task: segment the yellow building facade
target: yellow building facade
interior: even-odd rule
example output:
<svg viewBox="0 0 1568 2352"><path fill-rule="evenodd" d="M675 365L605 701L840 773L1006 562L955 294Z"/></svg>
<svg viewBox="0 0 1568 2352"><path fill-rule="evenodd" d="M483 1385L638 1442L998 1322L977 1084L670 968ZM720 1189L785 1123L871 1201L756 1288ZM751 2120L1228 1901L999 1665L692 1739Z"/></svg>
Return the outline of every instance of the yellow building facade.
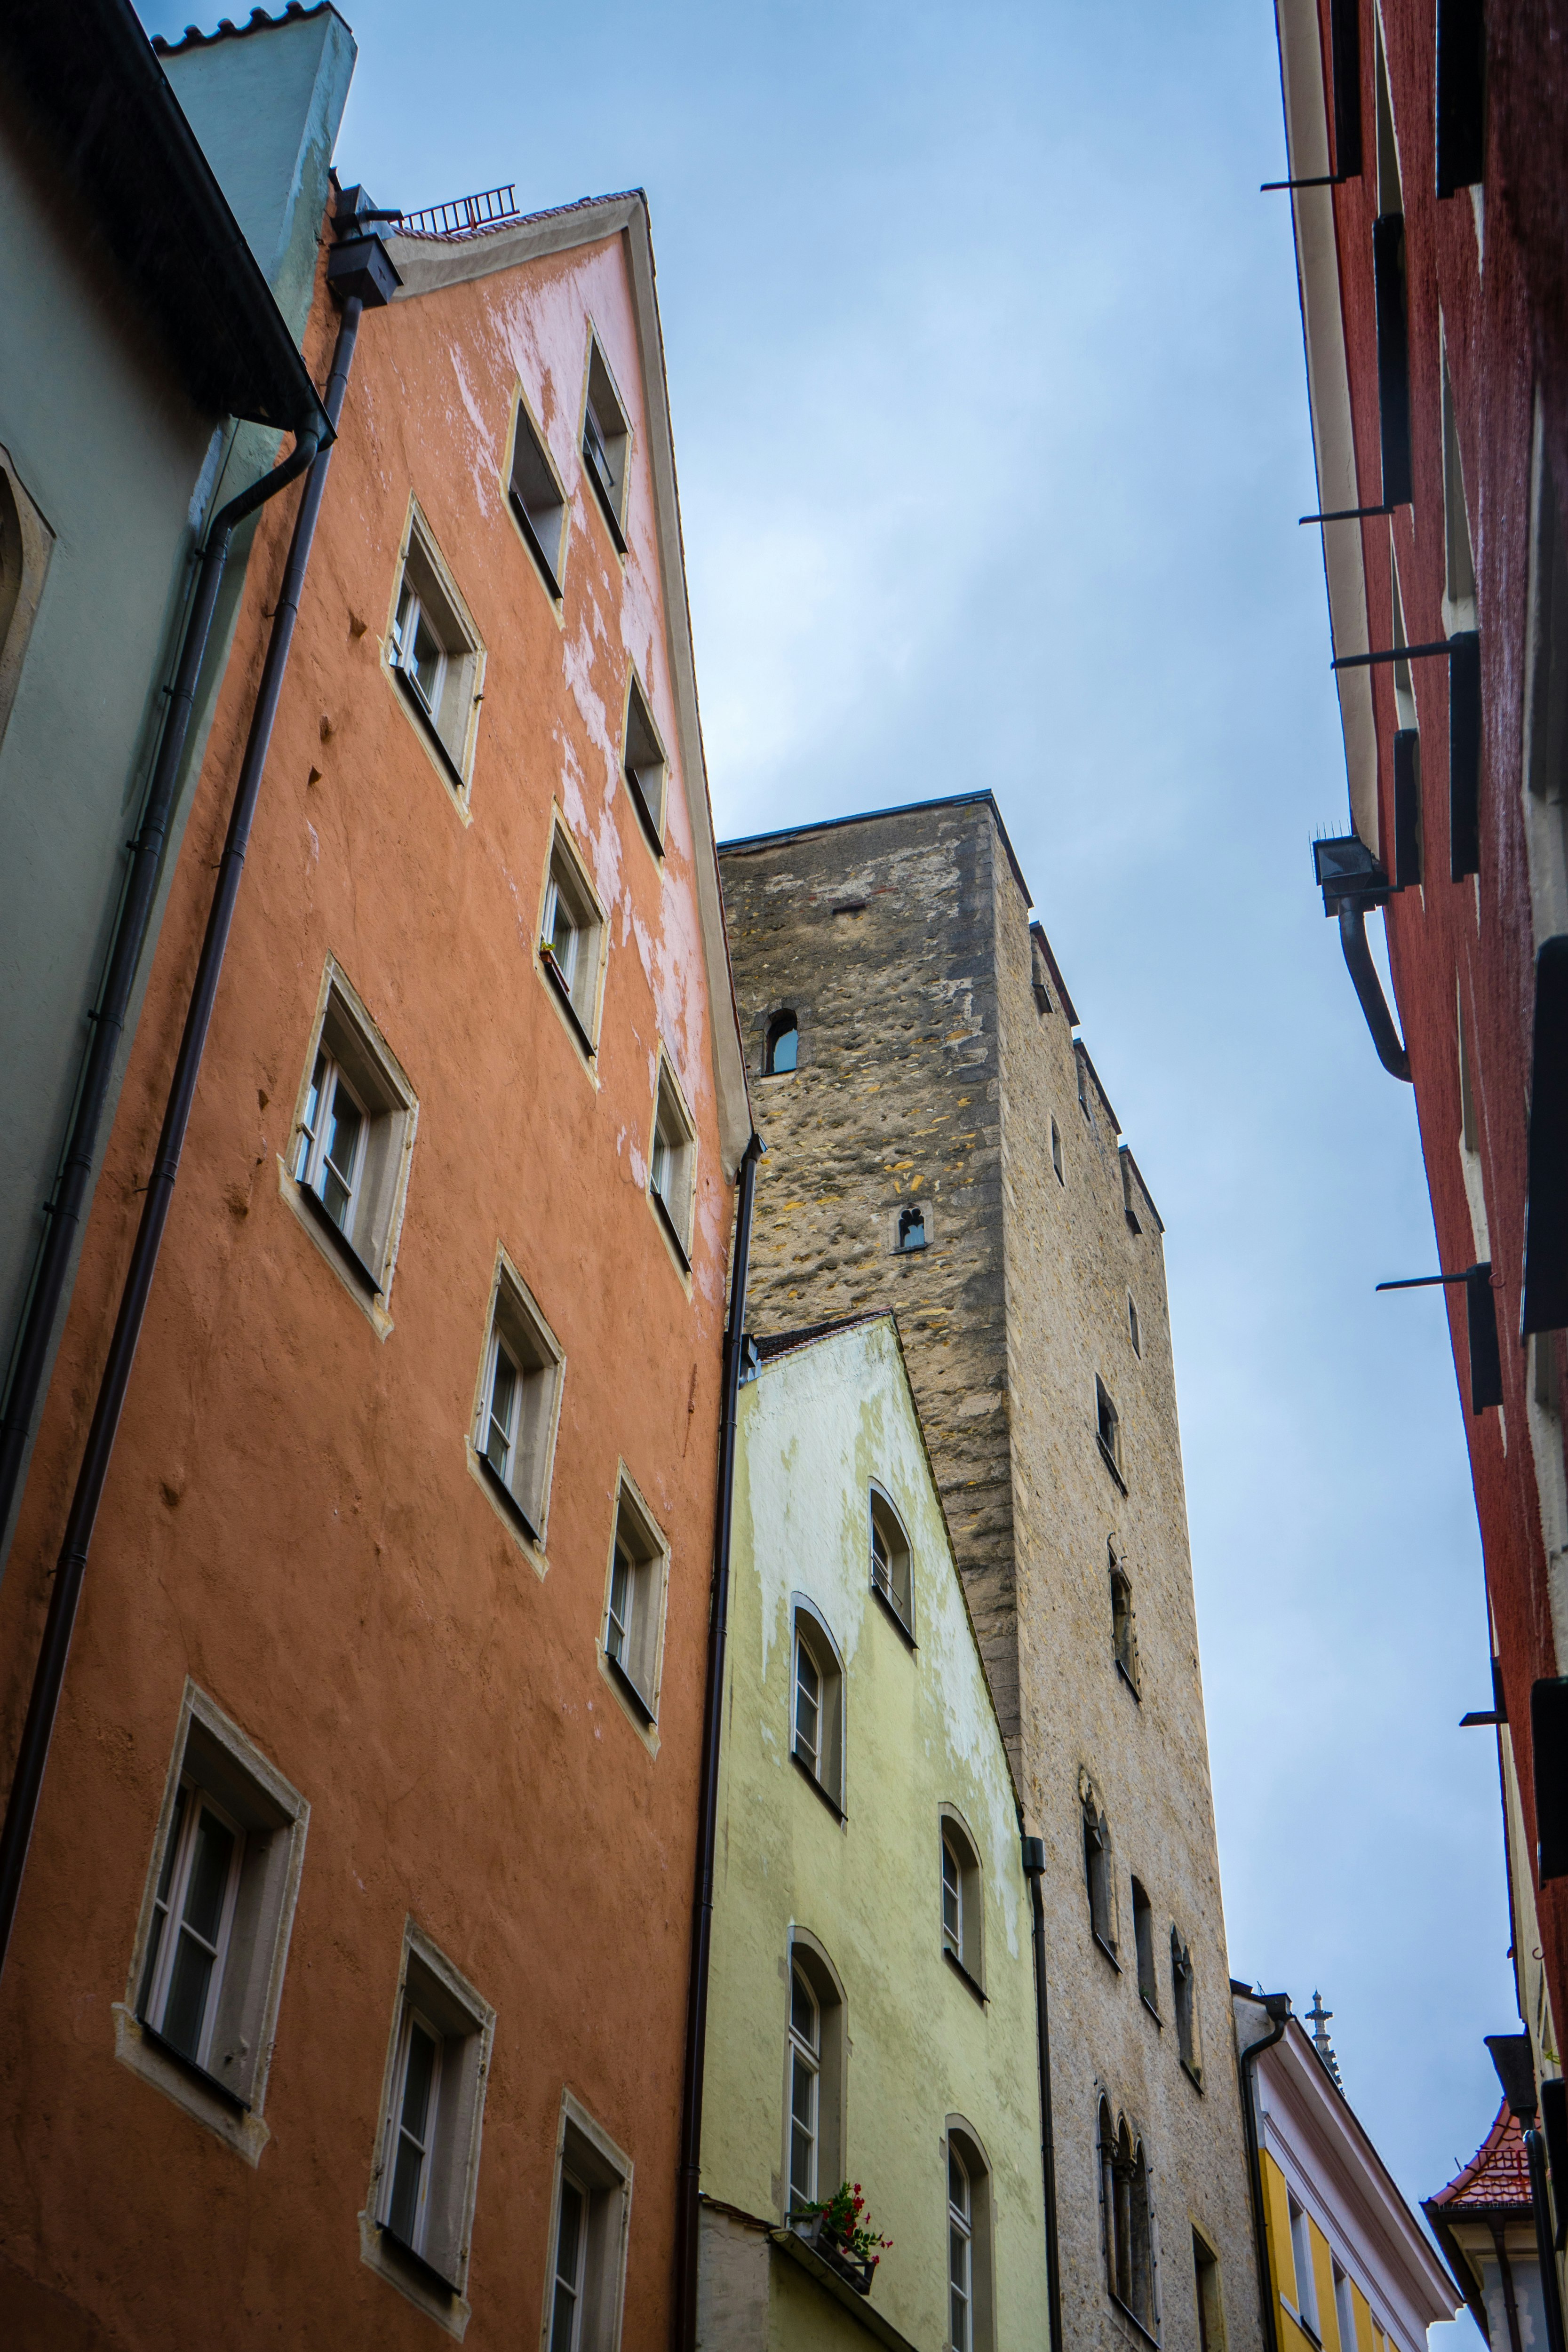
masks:
<svg viewBox="0 0 1568 2352"><path fill-rule="evenodd" d="M892 1316L880 1313L817 1335L763 1342L759 1371L741 1390L702 2141L699 2341L707 2352L860 2352L868 2338L930 2352L1032 2352L1047 2342L1048 2304L1035 1967L1016 1790L931 1475ZM868 2287L813 2213L844 2181L858 2187L881 2247Z"/></svg>

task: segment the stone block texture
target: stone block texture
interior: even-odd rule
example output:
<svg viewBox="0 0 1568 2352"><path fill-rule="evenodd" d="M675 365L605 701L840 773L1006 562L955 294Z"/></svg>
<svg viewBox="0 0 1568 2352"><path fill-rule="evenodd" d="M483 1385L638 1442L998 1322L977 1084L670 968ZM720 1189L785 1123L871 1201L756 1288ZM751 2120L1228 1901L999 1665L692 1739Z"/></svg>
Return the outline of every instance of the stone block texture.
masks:
<svg viewBox="0 0 1568 2352"><path fill-rule="evenodd" d="M1259 2327L1160 1222L1089 1056L993 799L981 793L729 845L721 856L735 977L763 1138L752 1260L749 1325L766 1336L892 1306L1030 1832L1045 1839L1058 2204L1065 2338L1073 2348L1147 2341L1108 2290L1098 2139L1100 2102L1142 2138L1150 2173L1158 2341L1198 2352L1194 2231L1219 2255L1228 2352L1258 2345ZM1112 1954L1091 1930L1083 1836L1086 1789L1110 1830ZM1173 1937L1194 1969L1196 2043L1191 2070L1178 2052ZM1136 1648L1130 1676L1112 1642L1112 1560L1131 1584ZM767 1035L786 1009L799 1024L796 1069L765 1075ZM1143 1998L1135 1945L1133 1880L1150 1904L1153 1978ZM900 1249L900 1212L921 1208L926 1246ZM1117 1461L1100 1442L1100 1387L1115 1407Z"/></svg>

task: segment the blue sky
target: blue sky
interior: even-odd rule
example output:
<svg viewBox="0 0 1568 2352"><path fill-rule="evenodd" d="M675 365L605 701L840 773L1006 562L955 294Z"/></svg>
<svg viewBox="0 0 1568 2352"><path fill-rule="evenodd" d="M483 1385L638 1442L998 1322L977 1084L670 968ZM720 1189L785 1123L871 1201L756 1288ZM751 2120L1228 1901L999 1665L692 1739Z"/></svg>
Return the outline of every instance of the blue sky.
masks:
<svg viewBox="0 0 1568 2352"><path fill-rule="evenodd" d="M1266 0L816 5L521 9L487 0L347 0L361 59L338 150L341 173L409 208L510 180L525 209L641 184L653 208L709 766L721 835L984 786L994 791L1084 1021L1087 1041L1164 1217L1215 1794L1233 1970L1331 2007L1347 2091L1409 2197L1430 2194L1475 2147L1499 2101L1480 2035L1514 2023L1495 1746L1457 1717L1489 1700L1485 1609L1459 1401L1437 1293L1373 1298L1373 1282L1436 1265L1411 1094L1381 1072L1310 877L1312 833L1342 829L1345 799L1318 535L1295 522L1315 501L1287 203L1255 192L1283 165L1273 14ZM187 10L146 5L149 28L177 34Z"/></svg>

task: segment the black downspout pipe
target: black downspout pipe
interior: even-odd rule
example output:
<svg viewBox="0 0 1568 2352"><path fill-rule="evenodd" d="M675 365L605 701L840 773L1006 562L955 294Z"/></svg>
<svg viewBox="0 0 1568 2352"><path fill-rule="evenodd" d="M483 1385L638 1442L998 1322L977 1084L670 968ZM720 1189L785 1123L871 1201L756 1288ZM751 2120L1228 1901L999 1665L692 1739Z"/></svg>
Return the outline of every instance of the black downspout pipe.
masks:
<svg viewBox="0 0 1568 2352"><path fill-rule="evenodd" d="M679 2156L677 2187L677 2278L672 2340L676 2352L694 2352L698 2321L699 2199L707 2011L717 1833L718 1792L738 1409L756 1168L763 1139L753 1131L742 1159L729 1318L725 1343L718 1488L718 1519L707 1660L691 1962L689 1983Z"/></svg>
<svg viewBox="0 0 1568 2352"><path fill-rule="evenodd" d="M297 427L295 446L287 459L224 506L212 522L198 569L163 732L146 796L97 1007L62 1165L47 1213L48 1223L16 1352L12 1377L0 1422L0 1545L11 1518L47 1360L49 1343L83 1213L114 1067L148 935L179 772L224 572L239 522L303 474L317 456L323 424L319 412Z"/></svg>
<svg viewBox="0 0 1568 2352"><path fill-rule="evenodd" d="M41 1647L0 1838L0 1970L4 1968L52 1737L90 1544L175 1183L226 947L331 457L330 444L310 463L293 532L157 1150L53 1580ZM363 305L357 295L344 304L323 404L333 430L340 415Z"/></svg>
<svg viewBox="0 0 1568 2352"><path fill-rule="evenodd" d="M1523 2133L1529 2168L1532 2211L1547 2330L1548 2352L1564 2352L1564 2334L1558 2269L1547 2183L1546 2158L1543 2138L1532 2110Z"/></svg>
<svg viewBox="0 0 1568 2352"><path fill-rule="evenodd" d="M1275 2313L1276 2294L1268 2258L1265 2196L1257 2123L1253 2072L1259 2055L1282 2039L1290 2015L1289 1995L1247 1996L1259 2002L1276 2021L1272 2032L1242 2050L1239 2058L1240 2090L1253 2216L1263 2352L1279 2352Z"/></svg>
<svg viewBox="0 0 1568 2352"><path fill-rule="evenodd" d="M1047 1969L1046 1932L1043 1884L1046 1863L1044 1840L1026 1835L1022 1840L1023 1866L1029 1882L1032 1916L1032 1938L1035 1969L1046 2240L1047 2264L1048 2318L1050 2352L1064 2352L1059 2268Z"/></svg>
<svg viewBox="0 0 1568 2352"><path fill-rule="evenodd" d="M1365 934L1363 908L1342 900L1338 909L1343 955L1381 1063L1393 1077L1411 1083L1411 1071L1407 1049L1400 1039L1384 994Z"/></svg>

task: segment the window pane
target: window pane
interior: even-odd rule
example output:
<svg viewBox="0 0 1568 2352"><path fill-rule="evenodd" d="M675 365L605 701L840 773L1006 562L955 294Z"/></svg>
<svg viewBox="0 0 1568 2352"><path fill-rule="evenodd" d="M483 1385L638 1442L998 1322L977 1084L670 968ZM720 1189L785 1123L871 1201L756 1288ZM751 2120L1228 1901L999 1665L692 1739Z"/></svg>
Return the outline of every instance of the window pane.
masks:
<svg viewBox="0 0 1568 2352"><path fill-rule="evenodd" d="M517 1368L498 1340L492 1384L486 1451L492 1466L503 1478L507 1473L510 1455L518 1388Z"/></svg>
<svg viewBox="0 0 1568 2352"><path fill-rule="evenodd" d="M772 1066L773 1074L787 1074L795 1071L797 1066L798 1031L792 1027L779 1034L773 1046Z"/></svg>
<svg viewBox="0 0 1568 2352"><path fill-rule="evenodd" d="M400 2133L398 2142L387 2224L393 2233L406 2244L413 2244L416 2223L420 2179L424 2163L424 2152Z"/></svg>
<svg viewBox="0 0 1568 2352"><path fill-rule="evenodd" d="M140 2004L144 2013L156 1973L168 1908L171 1884L179 1853L187 1804L187 1790L183 1784L177 1790L155 1901Z"/></svg>
<svg viewBox="0 0 1568 2352"><path fill-rule="evenodd" d="M199 2047L215 1956L195 1937L184 1931L179 1935L161 2031L174 2046L194 2059Z"/></svg>
<svg viewBox="0 0 1568 2352"><path fill-rule="evenodd" d="M816 2074L808 2062L797 2050L792 2055L791 2128L791 2189L798 2202L812 2202L816 2194Z"/></svg>
<svg viewBox="0 0 1568 2352"><path fill-rule="evenodd" d="M305 1106L293 1173L297 1181L303 1181L307 1176L311 1150L317 1136L321 1090L328 1066L326 1055L318 1053Z"/></svg>
<svg viewBox="0 0 1568 2352"><path fill-rule="evenodd" d="M817 2049L817 2009L816 2001L798 1969L793 1974L791 2017L792 2029L813 2053Z"/></svg>
<svg viewBox="0 0 1568 2352"><path fill-rule="evenodd" d="M437 2047L432 2037L416 2021L411 2027L401 2119L402 2131L421 2146L425 2145Z"/></svg>
<svg viewBox="0 0 1568 2352"><path fill-rule="evenodd" d="M340 1075L334 1082L331 1110L326 1122L323 1162L320 1184L321 1194L335 1222L345 1228L351 1202L363 1118Z"/></svg>
<svg viewBox="0 0 1568 2352"><path fill-rule="evenodd" d="M605 1646L608 1655L623 1664L630 1633L634 1587L634 1564L625 1546L617 1542L613 1568L608 1625Z"/></svg>
<svg viewBox="0 0 1568 2352"><path fill-rule="evenodd" d="M415 681L424 700L434 714L439 699L443 657L441 646L420 608L414 632L411 666Z"/></svg>
<svg viewBox="0 0 1568 2352"><path fill-rule="evenodd" d="M950 2203L960 2216L966 2216L968 2212L969 2183L963 2166L956 2152L950 2146L949 2156L949 2190Z"/></svg>
<svg viewBox="0 0 1568 2352"><path fill-rule="evenodd" d="M550 2352L575 2352L575 2321L577 2304L574 2293L558 2281L555 2287L550 2346Z"/></svg>
<svg viewBox="0 0 1568 2352"><path fill-rule="evenodd" d="M574 923L558 887L552 885L548 917L548 942L562 976L569 990L574 982L579 934L579 928Z"/></svg>
<svg viewBox="0 0 1568 2352"><path fill-rule="evenodd" d="M815 1771L816 1765L818 1750L818 1702L820 1691L820 1679L816 1666L805 1643L796 1639L796 1739Z"/></svg>
<svg viewBox="0 0 1568 2352"><path fill-rule="evenodd" d="M961 1882L958 1863L951 1846L944 1838L942 1843L942 1910L944 1938L956 1956L960 1955L962 1932Z"/></svg>

